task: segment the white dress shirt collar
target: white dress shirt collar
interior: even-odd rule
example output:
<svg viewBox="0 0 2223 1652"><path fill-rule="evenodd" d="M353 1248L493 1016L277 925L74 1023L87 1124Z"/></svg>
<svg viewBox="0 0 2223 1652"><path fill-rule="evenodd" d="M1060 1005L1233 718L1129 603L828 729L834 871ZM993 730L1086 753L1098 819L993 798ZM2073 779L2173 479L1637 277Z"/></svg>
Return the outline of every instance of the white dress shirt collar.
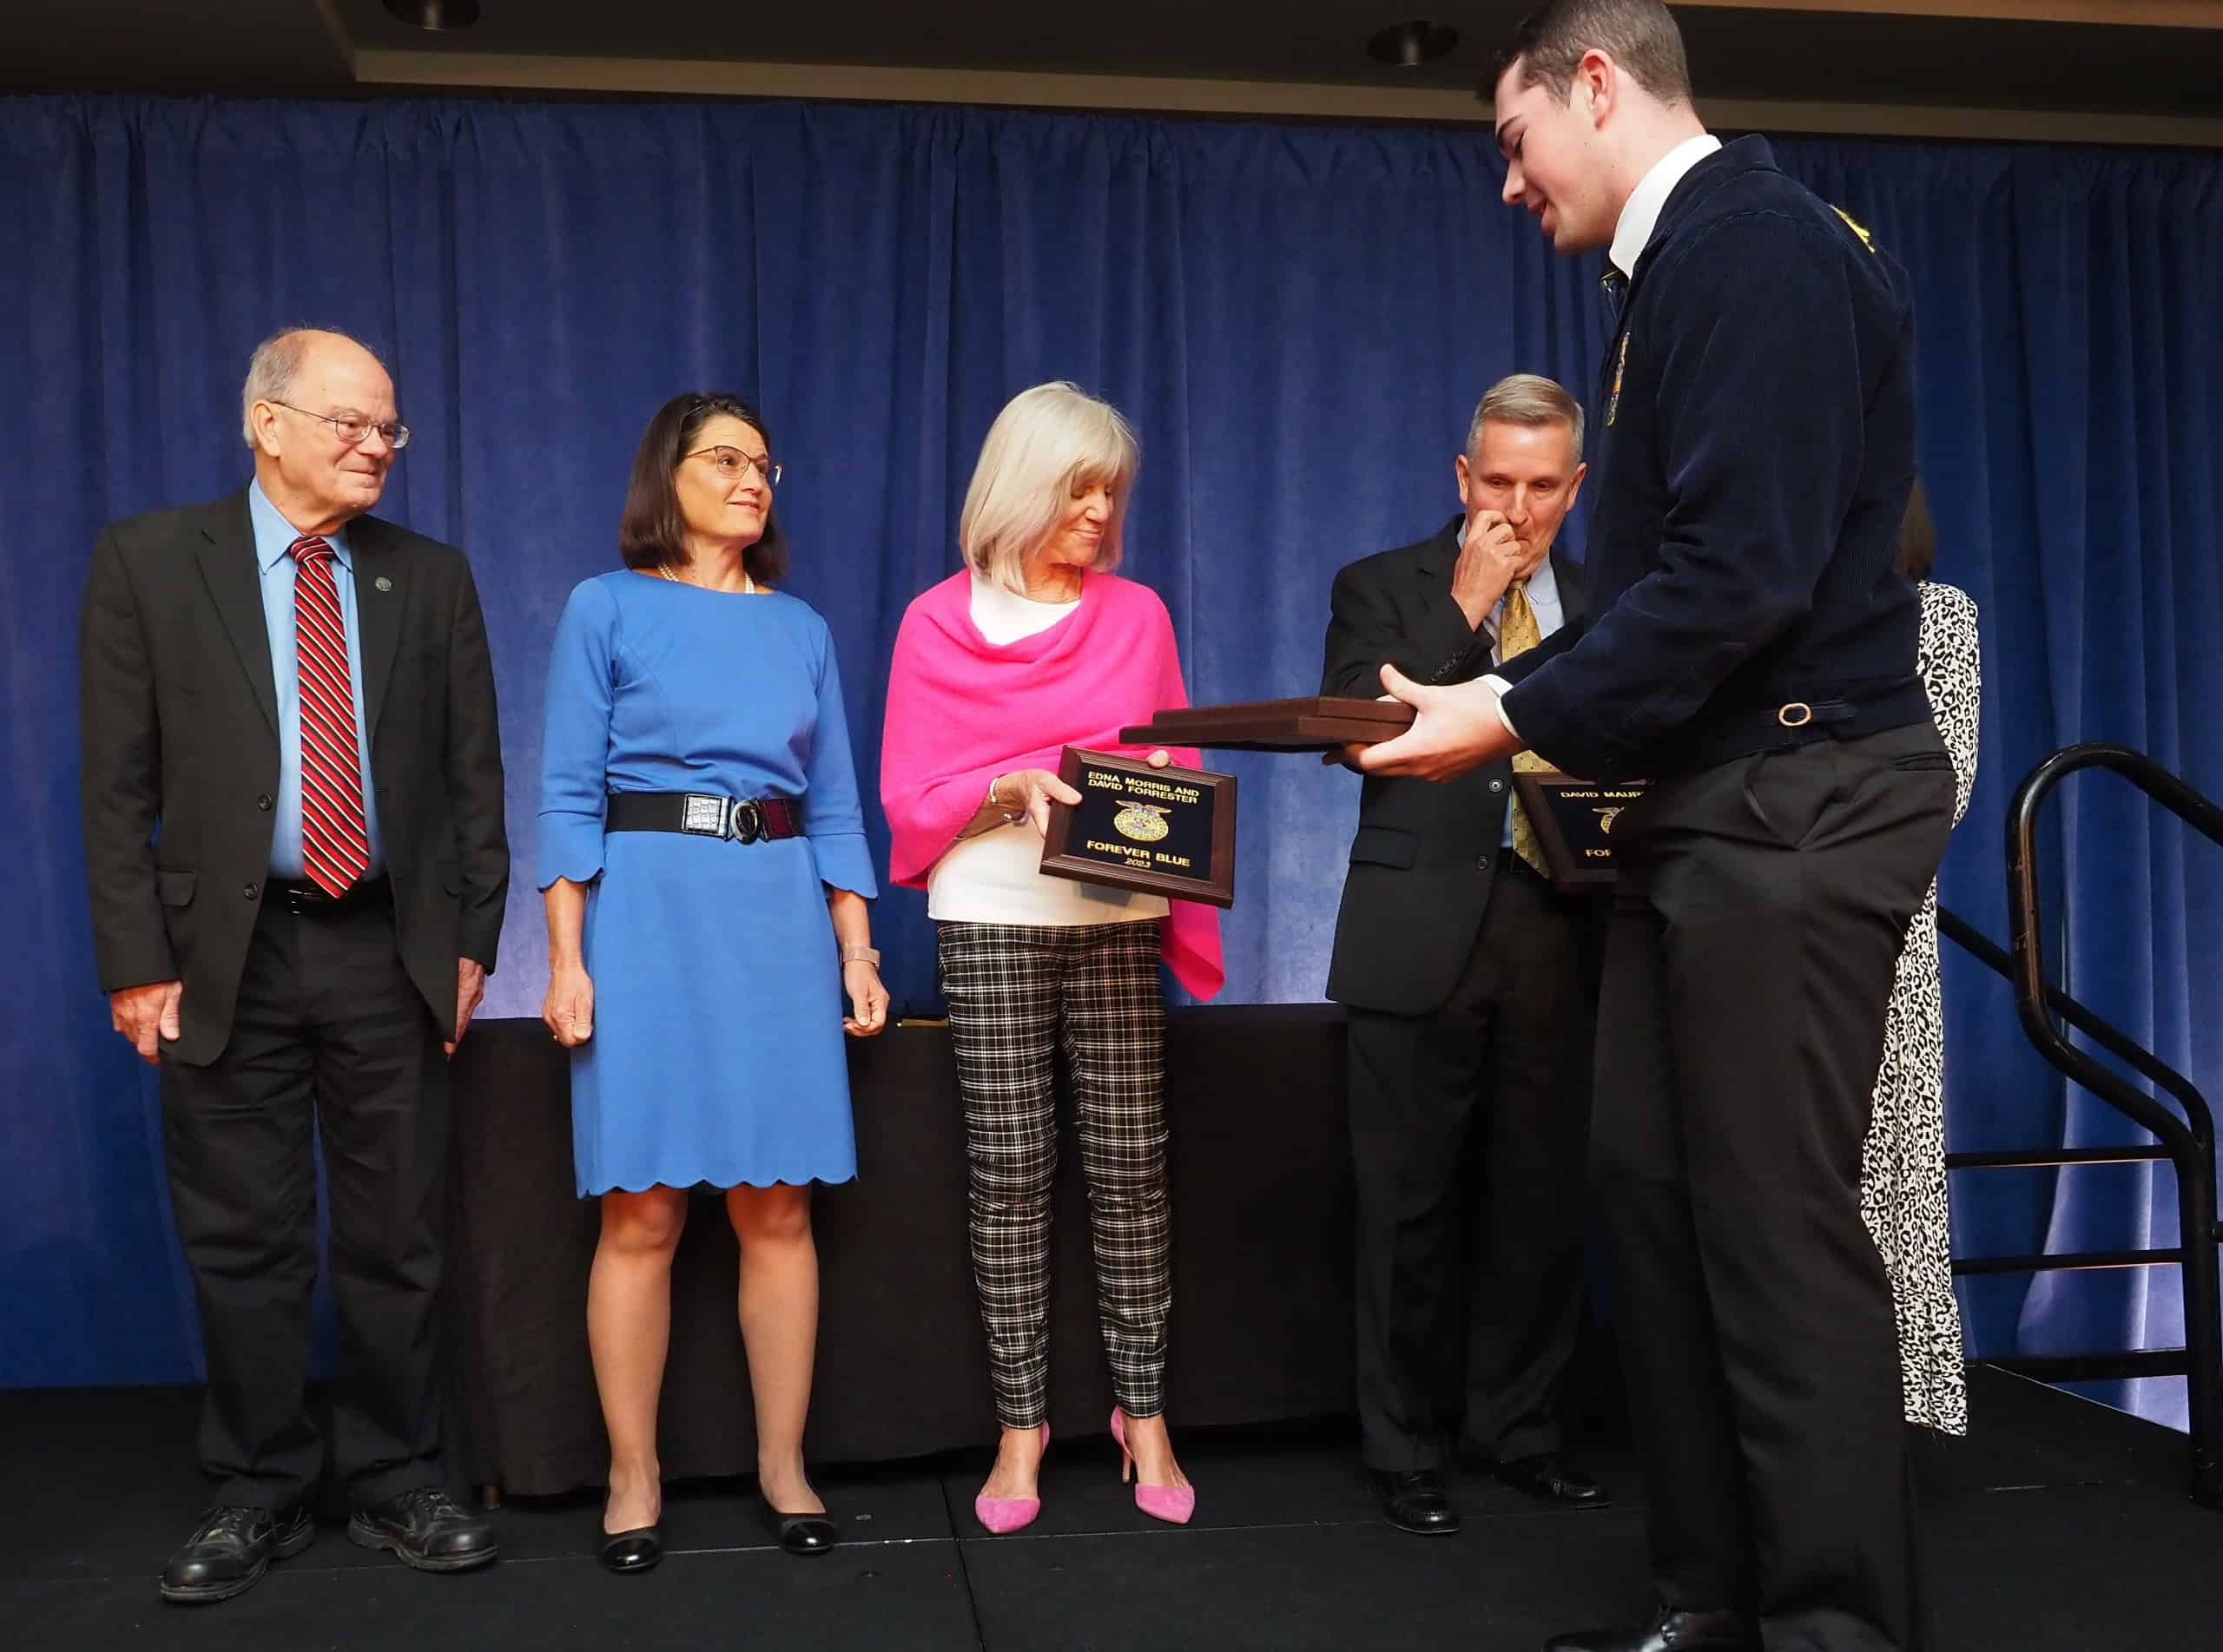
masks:
<svg viewBox="0 0 2223 1652"><path fill-rule="evenodd" d="M1720 141L1710 134L1700 134L1677 145L1651 168L1633 191L1619 216L1609 251L1610 262L1625 276L1633 275L1636 263L1652 238L1659 216L1678 182L1703 159L1723 148Z"/></svg>

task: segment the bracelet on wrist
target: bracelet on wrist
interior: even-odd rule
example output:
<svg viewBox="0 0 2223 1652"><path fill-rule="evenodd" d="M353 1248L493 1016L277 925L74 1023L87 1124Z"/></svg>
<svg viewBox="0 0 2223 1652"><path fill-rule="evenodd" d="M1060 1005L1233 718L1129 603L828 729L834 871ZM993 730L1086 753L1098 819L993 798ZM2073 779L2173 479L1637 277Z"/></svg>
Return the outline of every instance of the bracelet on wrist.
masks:
<svg viewBox="0 0 2223 1652"><path fill-rule="evenodd" d="M882 954L867 944L847 944L841 947L841 960L844 966L852 963L866 963L877 968Z"/></svg>

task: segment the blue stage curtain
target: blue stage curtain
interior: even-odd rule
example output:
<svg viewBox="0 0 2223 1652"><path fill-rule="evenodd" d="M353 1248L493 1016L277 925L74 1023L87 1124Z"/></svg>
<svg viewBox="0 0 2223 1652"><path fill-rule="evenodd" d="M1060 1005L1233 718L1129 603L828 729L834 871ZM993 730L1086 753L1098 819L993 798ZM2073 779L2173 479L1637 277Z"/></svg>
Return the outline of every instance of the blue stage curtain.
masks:
<svg viewBox="0 0 2223 1652"><path fill-rule="evenodd" d="M1197 701L1303 694L1315 688L1329 577L1345 560L1429 533L1455 508L1451 462L1480 390L1507 371L1550 372L1588 398L1602 335L1595 260L1553 258L1528 220L1496 204L1501 173L1484 130L1299 126L900 108L400 102L343 105L95 99L0 99L0 381L10 389L0 467L0 639L8 661L0 844L10 872L0 1236L15 1300L0 1323L0 1384L176 1380L196 1366L190 1297L168 1231L153 1083L109 1030L91 964L76 825L73 629L88 550L103 521L244 484L236 391L252 345L280 323L340 326L386 356L417 438L394 470L385 512L470 550L486 604L503 710L518 877L486 1016L537 1014L544 975L532 835L544 649L569 588L614 563L614 527L635 440L651 410L678 389L730 385L761 402L788 474L777 505L796 549L790 588L827 614L841 654L860 766L874 772L888 649L905 602L954 567L953 521L980 438L1006 398L1043 378L1072 378L1127 410L1145 450L1125 568L1167 599ZM1982 780L1944 879L1947 903L2003 936L2000 813L2014 779L2069 740L2121 739L2214 791L2223 787L2223 734L2198 708L2223 702L2219 596L2223 169L2209 156L1795 141L1779 155L1904 260L1920 290L1924 458L1942 532L1939 570L1982 605L1987 678ZM2195 1076L2216 1076L2217 864L2102 780L2071 788L2050 867L2069 987ZM1305 760L1235 757L1243 798L1238 904L1227 920L1230 1000L1313 999L1323 983L1356 783ZM2054 1081L2022 1045L2004 989L1948 955L1954 1145L2112 1139L2114 1116ZM2167 1241L2168 1188L2141 1169L1963 1178L1956 1200L1967 1250ZM2000 1284L1968 1298L1977 1349L2172 1340L2180 1310L2171 1274ZM923 899L894 891L874 913L898 1004L936 1003Z"/></svg>

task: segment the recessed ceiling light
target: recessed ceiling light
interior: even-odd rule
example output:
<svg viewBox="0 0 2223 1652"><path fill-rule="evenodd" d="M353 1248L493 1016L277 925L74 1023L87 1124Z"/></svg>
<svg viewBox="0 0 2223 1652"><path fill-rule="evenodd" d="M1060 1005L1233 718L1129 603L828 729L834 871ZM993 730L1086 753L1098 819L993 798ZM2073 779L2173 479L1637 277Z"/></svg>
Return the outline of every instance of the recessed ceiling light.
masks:
<svg viewBox="0 0 2223 1652"><path fill-rule="evenodd" d="M385 9L401 23L432 30L452 30L467 28L478 22L481 9L478 0L384 0Z"/></svg>
<svg viewBox="0 0 2223 1652"><path fill-rule="evenodd" d="M1366 51L1375 62L1394 67L1411 69L1444 56L1453 49L1459 37L1455 27L1423 19L1397 23L1376 32L1368 42Z"/></svg>

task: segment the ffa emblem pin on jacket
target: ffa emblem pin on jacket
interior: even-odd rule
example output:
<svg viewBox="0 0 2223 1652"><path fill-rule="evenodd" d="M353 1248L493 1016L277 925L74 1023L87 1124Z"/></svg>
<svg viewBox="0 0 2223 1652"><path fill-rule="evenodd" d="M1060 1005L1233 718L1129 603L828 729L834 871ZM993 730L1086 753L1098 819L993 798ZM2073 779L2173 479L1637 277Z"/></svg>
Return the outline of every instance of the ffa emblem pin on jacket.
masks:
<svg viewBox="0 0 2223 1652"><path fill-rule="evenodd" d="M1615 423L1626 367L1629 340L1629 333L1624 330L1619 346L1613 378L1606 403L1606 423L1609 428Z"/></svg>
<svg viewBox="0 0 2223 1652"><path fill-rule="evenodd" d="M392 589L392 582L389 577L380 575L374 581L375 589L382 593L390 592Z"/></svg>
<svg viewBox="0 0 2223 1652"><path fill-rule="evenodd" d="M1855 220L1841 207L1832 205L1831 209L1853 232L1867 249L1872 253L1875 249L1873 237L1868 229Z"/></svg>
<svg viewBox="0 0 2223 1652"><path fill-rule="evenodd" d="M1114 817L1113 826L1124 836L1138 842L1154 842L1165 838L1170 829L1164 817L1165 810L1164 806L1145 804L1130 804L1121 809Z"/></svg>

